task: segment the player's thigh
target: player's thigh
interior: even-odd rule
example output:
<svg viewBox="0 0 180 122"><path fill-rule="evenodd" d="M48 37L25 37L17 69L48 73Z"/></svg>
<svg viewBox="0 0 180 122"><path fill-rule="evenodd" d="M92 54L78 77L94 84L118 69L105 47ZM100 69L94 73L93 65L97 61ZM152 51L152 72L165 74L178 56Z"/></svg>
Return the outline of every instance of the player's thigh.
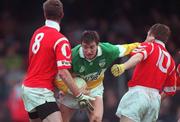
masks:
<svg viewBox="0 0 180 122"><path fill-rule="evenodd" d="M37 111L33 111L35 112L28 112L28 115L30 119L30 122L42 122L41 119L40 119Z"/></svg>
<svg viewBox="0 0 180 122"><path fill-rule="evenodd" d="M62 122L62 119L61 114L59 110L58 106L56 102L45 102L45 103L36 107L32 112L28 112L29 118L30 118L30 122L52 122L50 121L54 122L52 121L57 122Z"/></svg>
<svg viewBox="0 0 180 122"><path fill-rule="evenodd" d="M52 120L50 119L55 120L58 122L60 121L58 121L56 120L61 120L62 120L61 114L59 110L59 108L56 102L47 102L43 104L39 106L38 106L35 108L37 113L38 113L39 118L44 121L44 120L48 120L50 121Z"/></svg>
<svg viewBox="0 0 180 122"><path fill-rule="evenodd" d="M94 111L90 112L89 115L90 120L91 119L95 119L102 120L103 112L104 108L103 110L103 100L101 96L97 96L95 101L91 101L93 108L94 106Z"/></svg>
<svg viewBox="0 0 180 122"><path fill-rule="evenodd" d="M62 104L59 105L61 106L59 106L63 120L63 122L69 122L73 115L75 111L75 109L72 109Z"/></svg>
<svg viewBox="0 0 180 122"><path fill-rule="evenodd" d="M35 108L38 106L42 105L46 102L54 102L56 101L54 97L54 93L52 91L45 88L34 88L23 86L22 87L22 96L26 111L31 112L35 111Z"/></svg>
<svg viewBox="0 0 180 122"><path fill-rule="evenodd" d="M43 120L42 122L63 122L60 111L57 111L49 115L44 119Z"/></svg>
<svg viewBox="0 0 180 122"><path fill-rule="evenodd" d="M133 92L129 91L122 97L122 98L117 109L116 114L120 119L122 115L123 116L129 117L128 118L138 122L142 120L141 119L143 115L146 111L148 107L148 102L147 98L145 94L138 91Z"/></svg>
<svg viewBox="0 0 180 122"><path fill-rule="evenodd" d="M161 102L161 98L160 95L153 95L155 96L151 95L150 104L148 111L144 116L142 122L151 121L152 122L156 122L156 121L158 118L160 107Z"/></svg>

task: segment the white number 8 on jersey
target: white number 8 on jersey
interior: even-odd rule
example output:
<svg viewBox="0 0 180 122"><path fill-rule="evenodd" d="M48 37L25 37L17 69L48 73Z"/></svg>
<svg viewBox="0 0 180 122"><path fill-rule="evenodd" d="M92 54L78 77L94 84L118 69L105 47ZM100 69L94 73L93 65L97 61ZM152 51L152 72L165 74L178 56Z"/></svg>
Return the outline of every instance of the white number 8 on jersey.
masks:
<svg viewBox="0 0 180 122"><path fill-rule="evenodd" d="M32 51L35 55L37 53L40 47L40 42L43 38L44 37L44 33L40 33L35 36L35 40L32 46Z"/></svg>

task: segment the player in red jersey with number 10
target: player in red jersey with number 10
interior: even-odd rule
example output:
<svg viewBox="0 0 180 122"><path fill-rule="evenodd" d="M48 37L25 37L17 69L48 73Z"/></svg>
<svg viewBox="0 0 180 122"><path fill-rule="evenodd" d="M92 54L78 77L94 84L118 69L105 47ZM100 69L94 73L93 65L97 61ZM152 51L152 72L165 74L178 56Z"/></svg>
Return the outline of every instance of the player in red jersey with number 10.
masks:
<svg viewBox="0 0 180 122"><path fill-rule="evenodd" d="M118 107L116 114L120 119L121 122L156 122L158 115L160 107L161 99L162 99L160 93L167 95L174 95L176 90L176 76L175 63L171 56L165 48L165 44L169 37L171 32L168 26L161 24L154 24L150 29L146 38L145 42L143 43L137 48L132 51L132 55L130 59L126 62L122 64L116 64L112 66L111 71L114 76L118 76L122 74L126 70L136 65L132 78L128 83L129 90L122 98Z"/></svg>
<svg viewBox="0 0 180 122"><path fill-rule="evenodd" d="M53 88L54 90L53 82L57 73L60 74L59 75L67 85L79 102L83 102L85 106L85 104L89 105L88 102L90 100L94 100L94 98L88 96L81 93L81 92L76 85L74 80L68 70L71 68L71 48L68 39L64 35L60 33L60 22L64 15L63 10L63 4L58 0L46 0L43 5L44 15L46 20L45 25L37 29L34 33L31 39L29 50L29 64L27 74L22 85L22 97L24 102L25 108L29 115L30 121L33 122L43 121L44 122L63 122L62 117L54 97Z"/></svg>

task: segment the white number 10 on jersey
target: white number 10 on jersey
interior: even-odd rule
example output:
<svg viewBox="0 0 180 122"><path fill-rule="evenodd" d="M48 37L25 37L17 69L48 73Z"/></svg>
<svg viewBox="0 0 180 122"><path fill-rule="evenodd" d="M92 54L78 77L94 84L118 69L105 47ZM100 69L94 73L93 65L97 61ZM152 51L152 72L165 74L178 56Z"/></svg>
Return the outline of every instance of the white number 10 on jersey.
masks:
<svg viewBox="0 0 180 122"><path fill-rule="evenodd" d="M159 55L158 60L156 64L157 67L158 65L158 67L163 73L167 73L167 71L171 63L171 59L169 53L168 53L165 51L159 48ZM165 66L163 68L163 63L165 63L165 58L167 58L167 61Z"/></svg>

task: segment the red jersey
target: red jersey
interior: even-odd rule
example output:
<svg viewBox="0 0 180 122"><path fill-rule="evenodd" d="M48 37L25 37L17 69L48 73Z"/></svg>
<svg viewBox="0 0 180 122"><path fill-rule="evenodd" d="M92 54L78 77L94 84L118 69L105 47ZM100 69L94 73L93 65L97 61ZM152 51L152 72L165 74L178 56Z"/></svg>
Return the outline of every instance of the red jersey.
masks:
<svg viewBox="0 0 180 122"><path fill-rule="evenodd" d="M50 90L53 90L53 82L57 73L58 69L64 69L71 68L71 48L68 40L65 36L60 33L59 32L59 28L60 30L59 24L55 22L50 20L46 20L46 25L36 30L33 35L30 43L29 52L29 64L27 74L23 83L24 85L28 87L41 88L46 88Z"/></svg>
<svg viewBox="0 0 180 122"><path fill-rule="evenodd" d="M176 89L176 78L175 63L173 59L168 52L165 47L164 43L163 43L160 41L157 40L153 42L145 42L140 45L137 49L133 50L132 55L139 53L140 53L143 55L143 59L140 63L136 65L133 75L132 79L129 81L128 86L130 87L138 85L153 88L160 90L158 91L163 91L167 94L174 94Z"/></svg>

